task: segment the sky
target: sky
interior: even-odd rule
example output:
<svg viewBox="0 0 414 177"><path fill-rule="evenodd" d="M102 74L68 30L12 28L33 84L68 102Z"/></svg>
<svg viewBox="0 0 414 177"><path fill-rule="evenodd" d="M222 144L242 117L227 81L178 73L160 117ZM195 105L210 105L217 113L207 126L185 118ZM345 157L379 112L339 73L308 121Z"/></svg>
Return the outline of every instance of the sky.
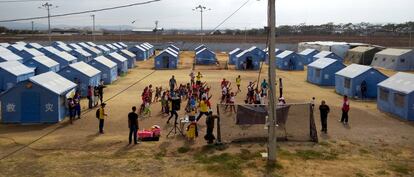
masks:
<svg viewBox="0 0 414 177"><path fill-rule="evenodd" d="M361 22L382 23L400 23L410 21L414 21L414 12L411 7L414 7L414 0L276 0L276 21L277 25L291 25L303 23L310 24L321 24L330 22L339 23L357 23ZM221 21L227 17L243 4L247 0L160 0L162 1L150 4L103 12L96 12L96 24L103 26L129 25L138 28L153 28L155 20L159 20L159 26L166 29L200 29L200 13L191 9L201 4L211 9L204 13L204 29L211 29L217 26ZM266 25L267 19L267 0L250 0L246 5L224 24L219 29L240 29L261 28ZM51 10L51 14L58 14L103 8L145 1L147 0L53 0L48 2L59 7ZM0 3L0 20L21 18L46 15L46 10L37 8L44 2L38 1L32 2L8 3ZM52 18L52 25L91 26L92 24L91 14L84 14L75 16ZM47 24L47 20L38 20L34 23L40 23ZM30 21L19 22L22 23L30 23ZM133 24L130 22L137 21Z"/></svg>

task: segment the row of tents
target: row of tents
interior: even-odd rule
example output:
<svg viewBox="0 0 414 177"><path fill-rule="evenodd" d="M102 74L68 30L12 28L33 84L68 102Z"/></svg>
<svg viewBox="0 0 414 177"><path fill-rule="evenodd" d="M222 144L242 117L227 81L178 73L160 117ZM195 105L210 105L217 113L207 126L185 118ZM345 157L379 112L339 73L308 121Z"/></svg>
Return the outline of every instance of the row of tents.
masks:
<svg viewBox="0 0 414 177"><path fill-rule="evenodd" d="M167 48L163 50L155 57L154 64L155 69L177 69L177 65L178 65L180 49L174 45L172 44L167 47Z"/></svg>
<svg viewBox="0 0 414 177"><path fill-rule="evenodd" d="M14 54L15 60L8 60L4 62L0 62L0 81L2 93L0 95L2 123L54 123L63 120L67 113L66 108L66 99L73 96L76 91L80 92L82 97L87 96L87 92L88 86L97 86L101 80L106 84L110 84L116 80L119 75L126 74L129 69L135 67L136 55L127 50L128 46L123 43L113 43L114 48L102 46L109 49L109 53L105 54L104 50L97 46L93 47L93 43L71 44L70 46L61 42L54 42L50 47L39 47L40 45L31 44L22 46L24 43L12 44L6 47L20 48L22 51L15 51L2 47L0 51L0 54L9 55ZM75 50L80 51L87 49L98 49L103 54L92 56L86 55L86 50L82 55L89 59L79 58L69 53ZM62 51L63 48L76 46L83 46L80 48L72 48L72 51ZM26 53L35 54L31 58L27 58ZM53 47L58 44L61 49ZM39 48L28 48L35 45ZM39 69L43 67L48 69Z"/></svg>

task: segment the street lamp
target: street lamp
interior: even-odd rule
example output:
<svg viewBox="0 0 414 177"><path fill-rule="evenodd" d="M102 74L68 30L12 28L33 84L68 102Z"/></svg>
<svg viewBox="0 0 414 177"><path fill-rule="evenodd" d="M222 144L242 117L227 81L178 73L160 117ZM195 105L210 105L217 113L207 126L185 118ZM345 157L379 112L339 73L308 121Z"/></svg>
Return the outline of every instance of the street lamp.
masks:
<svg viewBox="0 0 414 177"><path fill-rule="evenodd" d="M48 22L48 34L49 42L51 42L51 26L50 22L51 24L50 19L51 18L50 11L51 9L58 8L58 6L54 6L51 4L46 2L45 4L42 4L42 6L37 8L41 9L45 9L47 10Z"/></svg>
<svg viewBox="0 0 414 177"><path fill-rule="evenodd" d="M212 9L210 8L207 9L207 7L200 5L199 5L197 6L193 9L192 10L194 11L199 10L201 18L201 26L200 31L201 39L201 43L203 43L203 12L205 11L209 11Z"/></svg>

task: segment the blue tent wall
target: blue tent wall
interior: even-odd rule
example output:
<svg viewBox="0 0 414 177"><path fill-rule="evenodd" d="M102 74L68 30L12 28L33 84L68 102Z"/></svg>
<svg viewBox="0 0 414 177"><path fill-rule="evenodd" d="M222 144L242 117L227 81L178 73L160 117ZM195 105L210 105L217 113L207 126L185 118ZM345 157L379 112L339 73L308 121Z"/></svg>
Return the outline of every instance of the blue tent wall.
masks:
<svg viewBox="0 0 414 177"><path fill-rule="evenodd" d="M325 58L329 58L338 60L342 62L343 62L344 59L332 52L332 53L326 56L325 57ZM313 61L318 60L316 59L320 59L316 57L315 56Z"/></svg>
<svg viewBox="0 0 414 177"><path fill-rule="evenodd" d="M285 70L304 70L304 65L303 58L299 55L296 53L294 52L282 58L277 57L276 60L276 66L278 69Z"/></svg>
<svg viewBox="0 0 414 177"><path fill-rule="evenodd" d="M128 60L128 68L132 68L136 67L135 61L137 60L135 58L128 55L120 51L117 53L124 57Z"/></svg>
<svg viewBox="0 0 414 177"><path fill-rule="evenodd" d="M203 51L202 51L196 55L196 64L207 65L216 64L217 62L216 56L215 53L207 49Z"/></svg>
<svg viewBox="0 0 414 177"><path fill-rule="evenodd" d="M0 96L2 112L2 123L56 123L63 120L67 112L66 111L65 98L54 93L43 87L29 81L25 81L20 83L15 87L7 92ZM22 101L27 102L26 99L34 99L30 97L24 97L25 93L32 95L38 95L39 101L38 109L40 116L33 116L33 114L28 114L23 111L23 105ZM45 104L53 104L53 111L46 112ZM13 104L15 108L13 112L8 112L7 105ZM41 118L37 120L32 119L35 117ZM35 108L24 108L25 109L37 109Z"/></svg>
<svg viewBox="0 0 414 177"><path fill-rule="evenodd" d="M236 56L242 52L244 51L241 50L239 50L231 54L229 54L229 58L228 63L230 65L234 65L236 61L237 57Z"/></svg>
<svg viewBox="0 0 414 177"><path fill-rule="evenodd" d="M265 61L266 56L266 52L265 52L262 50L256 47L252 50L251 49L252 54L257 55L257 56L261 61Z"/></svg>
<svg viewBox="0 0 414 177"><path fill-rule="evenodd" d="M345 88L345 83L346 77L335 74L335 88L337 93L341 95L347 95L348 97L357 98L361 98L361 94L360 87L361 83L365 80L367 84L367 98L376 98L377 96L377 84L383 81L388 77L373 68L369 69L369 70L354 78L349 78L350 80L350 86L349 88Z"/></svg>
<svg viewBox="0 0 414 177"><path fill-rule="evenodd" d="M0 69L0 92L5 91L12 88L13 87L18 83L26 80L33 76L34 76L34 72L17 76L14 75L6 71L1 68Z"/></svg>
<svg viewBox="0 0 414 177"><path fill-rule="evenodd" d="M136 60L138 61L142 61L147 59L148 57L147 53L144 51L143 51L135 46L131 48L128 50L136 55Z"/></svg>
<svg viewBox="0 0 414 177"><path fill-rule="evenodd" d="M236 60L235 65L237 70L243 70L243 63L246 63L247 59L250 58L252 60L251 67L253 67L247 70L256 70L260 69L260 63L262 60L259 56L254 53L250 51L245 53L242 56L236 57Z"/></svg>
<svg viewBox="0 0 414 177"><path fill-rule="evenodd" d="M23 58L23 63L30 59L34 57L37 57L24 50L23 50L19 52L18 55Z"/></svg>
<svg viewBox="0 0 414 177"><path fill-rule="evenodd" d="M92 57L92 59L97 57L101 55L99 55L97 54L88 48L81 48L92 55L91 59ZM98 49L97 49L97 50L101 51Z"/></svg>
<svg viewBox="0 0 414 177"><path fill-rule="evenodd" d="M80 92L82 97L86 97L87 95L88 86L98 86L101 79L101 74L98 74L92 77L90 77L71 67L67 67L58 72L58 74L67 79L75 83L75 84L79 84L75 82L75 78L77 78L80 83L81 84L77 87L80 88Z"/></svg>
<svg viewBox="0 0 414 177"><path fill-rule="evenodd" d="M265 63L268 64L269 64L269 55L267 52L265 55ZM279 51L275 51L275 57L281 53L285 51L283 50L277 50Z"/></svg>
<svg viewBox="0 0 414 177"><path fill-rule="evenodd" d="M113 62L117 64L118 70L117 69L118 75L125 74L128 72L128 61L123 62L118 60L119 59L116 59L113 57L109 55L104 56Z"/></svg>
<svg viewBox="0 0 414 177"><path fill-rule="evenodd" d="M35 75L37 75L51 71L53 72L57 72L61 69L60 68L59 64L53 67L49 67L44 65L33 59L29 59L31 60L27 60L24 64L25 65L32 68L36 68L35 71Z"/></svg>
<svg viewBox="0 0 414 177"><path fill-rule="evenodd" d="M388 96L386 100L381 99L379 93L377 97L377 108L381 111L396 115L397 116L403 119L411 121L414 121L414 92L412 92L408 94L404 94L399 92L392 89L387 88L379 86L378 85L377 92L380 93L381 88L387 91L388 92ZM396 94L401 94L406 95L404 100L404 104L405 103L403 107L400 107L394 104L395 93Z"/></svg>
<svg viewBox="0 0 414 177"><path fill-rule="evenodd" d="M62 69L69 65L77 62L77 60L68 61L65 59L59 56L44 49L40 49L41 53L42 52L51 59L52 59L57 62L59 63L60 67L60 69Z"/></svg>
<svg viewBox="0 0 414 177"><path fill-rule="evenodd" d="M79 51L73 50L69 53L72 55L77 58L77 62L81 62L82 61L86 63L90 62L93 58L93 53L92 55L91 53L92 56L88 57L87 57L81 53L77 52Z"/></svg>
<svg viewBox="0 0 414 177"><path fill-rule="evenodd" d="M307 65L313 62L314 60L314 56L320 52L317 50L313 50L315 51L308 53L310 54L305 55L301 55L300 53L298 54L302 56L304 63L304 65Z"/></svg>
<svg viewBox="0 0 414 177"><path fill-rule="evenodd" d="M320 73L319 77L317 74L317 70L319 70L319 69L314 67L308 66L307 71L307 81L314 84L322 86L335 86L335 73L342 69L346 67L344 64L339 61L336 62L324 68L320 69Z"/></svg>
<svg viewBox="0 0 414 177"><path fill-rule="evenodd" d="M177 57L176 57L172 55L167 52L162 52L162 53L155 57L155 59L154 63L155 69L177 69L178 60ZM166 68L164 67L165 65L164 61L164 57L168 57L168 62L169 60L168 66L170 67Z"/></svg>
<svg viewBox="0 0 414 177"><path fill-rule="evenodd" d="M104 82L106 84L111 84L115 81L116 81L118 76L117 71L117 66L112 67L114 68L109 68L109 67L101 63L96 61L97 60L92 60L89 64L97 69L101 71L101 78Z"/></svg>

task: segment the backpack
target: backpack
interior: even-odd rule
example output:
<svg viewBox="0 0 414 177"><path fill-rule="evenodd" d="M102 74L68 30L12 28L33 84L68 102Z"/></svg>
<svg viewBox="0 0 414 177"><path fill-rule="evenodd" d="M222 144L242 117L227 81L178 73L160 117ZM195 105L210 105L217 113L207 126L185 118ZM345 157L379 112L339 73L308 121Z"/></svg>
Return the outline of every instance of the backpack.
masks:
<svg viewBox="0 0 414 177"><path fill-rule="evenodd" d="M96 118L99 119L100 117L100 109L97 109L96 114Z"/></svg>

